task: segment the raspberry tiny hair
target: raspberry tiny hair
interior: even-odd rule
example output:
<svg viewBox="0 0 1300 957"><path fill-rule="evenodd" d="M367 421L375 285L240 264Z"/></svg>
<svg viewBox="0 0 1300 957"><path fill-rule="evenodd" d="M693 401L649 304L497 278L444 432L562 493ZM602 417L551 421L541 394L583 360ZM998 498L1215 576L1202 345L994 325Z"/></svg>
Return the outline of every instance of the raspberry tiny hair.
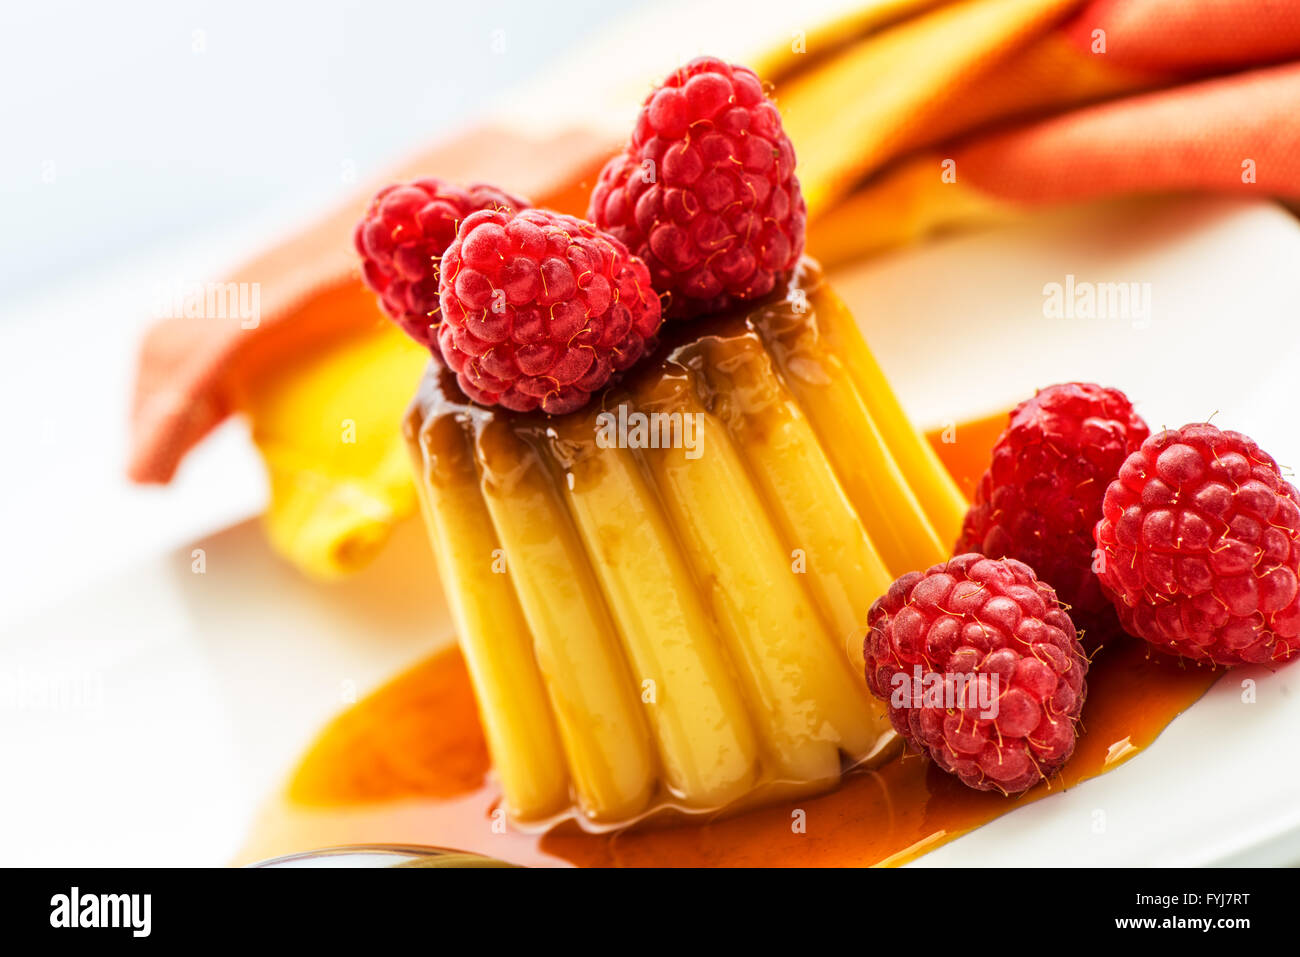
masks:
<svg viewBox="0 0 1300 957"><path fill-rule="evenodd" d="M936 764L972 788L1017 794L1054 775L1073 753L1080 725L1088 665L1071 620L1050 587L1022 562L967 553L898 579L871 607L863 653L869 691L885 702L892 725L912 750L928 754Z"/></svg>
<svg viewBox="0 0 1300 957"><path fill-rule="evenodd" d="M1122 391L1090 383L1071 382L1046 387L1014 409L992 452L990 466L981 479L954 552L976 551L994 558L1011 557L1030 565L1041 580L1051 584L1090 648L1119 631L1119 620L1093 569L1094 527L1101 516L1103 496L1129 454L1137 450L1150 431Z"/></svg>
<svg viewBox="0 0 1300 957"><path fill-rule="evenodd" d="M406 184L391 184L378 192L354 230L354 246L362 260L362 279L378 295L381 307L412 339L438 353L436 330L441 318L438 285L440 259L455 237L459 225L469 214L482 209L523 209L530 203L490 185L476 184L463 188L431 176Z"/></svg>
<svg viewBox="0 0 1300 957"><path fill-rule="evenodd" d="M1166 653L1226 666L1251 663L1276 666L1300 652L1300 493L1283 476L1275 460L1244 434L1201 423L1152 435L1128 458L1105 493L1102 516L1095 529L1100 579L1112 599L1125 629Z"/></svg>
<svg viewBox="0 0 1300 957"><path fill-rule="evenodd" d="M720 311L737 303L762 297L791 274L804 249L806 206L795 172L795 155L776 108L752 70L711 58L698 58L673 73L644 101L627 148L604 166L590 203L588 218L624 242L632 252L646 260L656 290L665 296L665 316L683 318Z"/></svg>
<svg viewBox="0 0 1300 957"><path fill-rule="evenodd" d="M618 240L580 219L546 210L528 209L518 212L504 209L479 211L466 218L442 259L440 293L443 321L437 333L442 355L469 399L522 412L537 409L553 414L570 413L586 404L592 393L612 381L653 347L661 319L660 301L653 291L647 267Z"/></svg>

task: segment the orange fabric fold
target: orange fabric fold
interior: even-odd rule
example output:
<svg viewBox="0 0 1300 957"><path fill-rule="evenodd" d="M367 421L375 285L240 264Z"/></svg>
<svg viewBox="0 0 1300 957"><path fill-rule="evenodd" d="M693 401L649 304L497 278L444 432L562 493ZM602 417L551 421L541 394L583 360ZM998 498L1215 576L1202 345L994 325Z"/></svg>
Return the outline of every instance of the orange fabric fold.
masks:
<svg viewBox="0 0 1300 957"><path fill-rule="evenodd" d="M1106 36L1105 60L1115 68L1152 71L1173 74L1194 74L1266 65L1294 58L1300 48L1300 7L1292 0L1094 0L1065 27L1064 34L1079 50L1092 50L1095 30L1103 30Z"/></svg>
<svg viewBox="0 0 1300 957"><path fill-rule="evenodd" d="M1100 105L978 140L954 153L958 175L989 195L1021 203L1065 202L1128 193L1187 189L1221 192L1250 192L1300 198L1300 63L1215 79Z"/></svg>
<svg viewBox="0 0 1300 957"><path fill-rule="evenodd" d="M1300 57L1300 1L1243 4L1229 0L1093 0L1019 51L1000 57L965 87L945 89L936 120L913 133L902 150L888 158L818 217L810 233L810 250L828 266L841 265L938 231L1023 218L1042 206L1129 194L1199 190L1294 199L1300 196L1300 126L1295 59Z"/></svg>

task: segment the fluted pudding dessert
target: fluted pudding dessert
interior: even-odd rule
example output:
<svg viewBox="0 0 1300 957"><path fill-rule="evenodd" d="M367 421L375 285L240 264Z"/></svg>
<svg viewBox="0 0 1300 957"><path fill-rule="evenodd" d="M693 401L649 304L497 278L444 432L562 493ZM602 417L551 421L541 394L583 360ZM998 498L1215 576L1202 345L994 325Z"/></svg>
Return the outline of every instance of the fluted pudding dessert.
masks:
<svg viewBox="0 0 1300 957"><path fill-rule="evenodd" d="M861 686L860 642L867 609L897 574L941 560L958 531L966 503L924 440L907 421L848 312L807 260L786 288L747 308L696 322L669 325L657 353L579 411L563 415L512 412L470 403L445 367L432 363L405 421L425 517L509 812L520 822L544 822L575 809L591 825L616 827L664 806L700 812L721 809L772 792L812 791L833 785L845 769L881 758L892 736L883 711Z"/></svg>

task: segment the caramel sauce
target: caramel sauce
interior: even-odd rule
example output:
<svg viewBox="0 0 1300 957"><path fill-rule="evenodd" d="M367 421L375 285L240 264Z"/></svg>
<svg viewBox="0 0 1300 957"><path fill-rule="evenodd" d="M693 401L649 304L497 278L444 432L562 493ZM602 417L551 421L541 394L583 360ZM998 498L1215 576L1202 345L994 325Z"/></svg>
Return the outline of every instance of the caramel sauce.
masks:
<svg viewBox="0 0 1300 957"><path fill-rule="evenodd" d="M873 770L850 772L838 789L820 796L778 803L737 814L663 826L651 823L608 834L588 834L569 822L546 832L527 832L505 823L464 662L454 647L432 656L335 718L305 755L284 790L266 807L236 862L246 863L314 848L348 844L425 844L474 852L523 865L630 866L853 866L902 864L1012 810L1110 770L1146 748L1175 717L1202 696L1221 673L1149 653L1143 642L1126 638L1096 653L1088 677L1089 695L1083 713L1084 732L1069 763L1056 777L1015 799L969 789L922 757L904 756ZM945 465L969 495L988 458L988 451L1005 421L1005 413L958 426L956 442L943 443L941 432L929 436ZM803 832L791 827L799 811L807 825Z"/></svg>

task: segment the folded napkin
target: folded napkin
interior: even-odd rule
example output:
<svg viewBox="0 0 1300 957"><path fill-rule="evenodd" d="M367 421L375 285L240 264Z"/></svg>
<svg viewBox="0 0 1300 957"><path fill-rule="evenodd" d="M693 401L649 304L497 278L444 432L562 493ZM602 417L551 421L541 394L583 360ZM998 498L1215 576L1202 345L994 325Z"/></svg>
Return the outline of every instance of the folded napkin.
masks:
<svg viewBox="0 0 1300 957"><path fill-rule="evenodd" d="M1300 39L1300 2L1145 0L874 0L792 42L785 36L754 64L770 81L799 157L799 173L810 208L809 251L830 266L845 264L938 230L1017 218L1054 204L1132 193L1198 190L1300 199ZM376 182L349 198L334 213L238 268L228 281L261 284L261 321L176 318L157 324L143 342L133 410L131 477L140 482L168 482L188 450L234 411L246 414L271 478L266 526L274 546L308 574L329 577L361 567L383 545L390 528L415 508L398 422L426 357L388 325L360 281L349 240ZM618 146L618 136L590 128L543 137L492 127L419 154L386 180L436 174L460 182L489 181L555 209L582 215L595 171Z"/></svg>
<svg viewBox="0 0 1300 957"><path fill-rule="evenodd" d="M1041 0L949 5L893 29L888 50L881 41L818 65L779 87L781 109L797 148L813 221L809 250L830 267L947 228L1018 218L1046 205L1129 194L1192 190L1300 199L1300 67L1300 32L1300 2L1242 3L1236 0L1098 0L1082 5ZM891 98L859 97L834 123L819 119L823 91L862 82L884 86L914 63ZM838 131L847 131L856 147L838 152L829 146ZM938 84L918 79L926 73L943 77ZM962 37L959 56L952 51L953 37Z"/></svg>

